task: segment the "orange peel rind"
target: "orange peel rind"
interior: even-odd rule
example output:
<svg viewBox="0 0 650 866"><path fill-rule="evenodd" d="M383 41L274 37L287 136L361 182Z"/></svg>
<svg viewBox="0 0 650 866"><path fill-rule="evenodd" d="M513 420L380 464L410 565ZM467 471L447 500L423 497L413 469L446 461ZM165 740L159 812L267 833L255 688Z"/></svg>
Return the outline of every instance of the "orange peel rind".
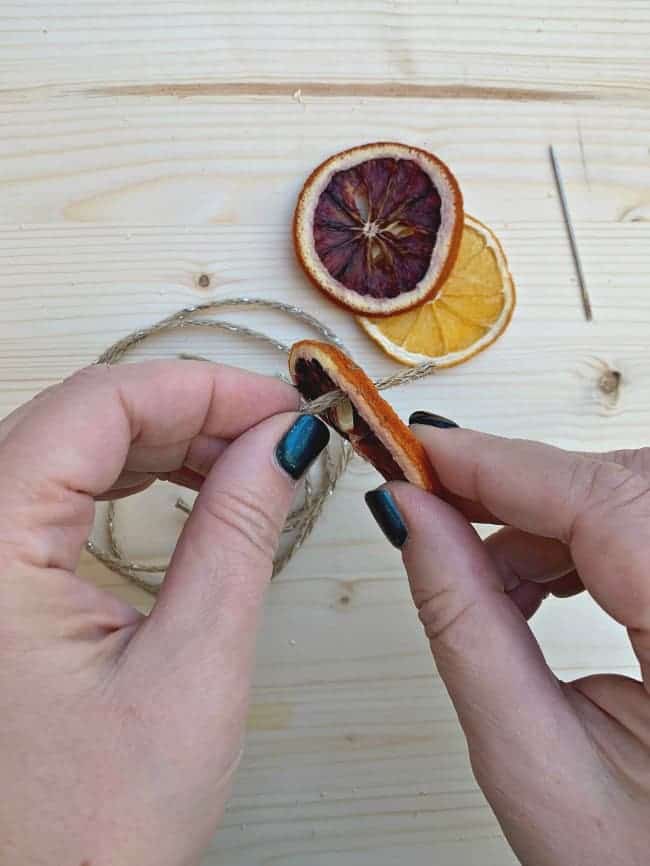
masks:
<svg viewBox="0 0 650 866"><path fill-rule="evenodd" d="M311 400L337 389L343 392L347 399L324 411L320 416L349 441L355 451L372 464L386 480L406 480L430 492L438 492L441 485L422 445L393 409L380 395L371 379L343 352L331 344L313 340L304 340L292 345L289 357L289 368L292 379L305 399Z"/></svg>

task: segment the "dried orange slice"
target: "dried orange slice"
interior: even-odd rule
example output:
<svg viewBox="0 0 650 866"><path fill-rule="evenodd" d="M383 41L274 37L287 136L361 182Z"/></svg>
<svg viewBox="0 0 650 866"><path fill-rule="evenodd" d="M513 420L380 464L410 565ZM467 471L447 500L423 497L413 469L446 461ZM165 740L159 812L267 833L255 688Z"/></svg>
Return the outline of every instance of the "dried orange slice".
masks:
<svg viewBox="0 0 650 866"><path fill-rule="evenodd" d="M289 357L289 369L293 380L301 394L309 400L338 389L344 392L347 398L322 413L321 417L349 441L355 451L372 464L388 480L406 480L430 491L440 491L440 484L423 447L391 407L379 394L375 386L362 369L340 350L330 344L318 341L304 340L293 345Z"/></svg>
<svg viewBox="0 0 650 866"><path fill-rule="evenodd" d="M455 259L463 228L463 207L460 189L451 171L435 156L423 150L402 144L381 142L359 146L334 155L315 169L306 182L299 197L294 218L294 241L298 258L310 279L334 301L353 311L370 315L391 315L419 304L434 294L449 272Z"/></svg>
<svg viewBox="0 0 650 866"><path fill-rule="evenodd" d="M434 359L441 368L462 363L486 348L502 334L510 321L515 305L515 288L502 247L493 232L478 220L466 214L464 229L457 258L451 272L435 297L417 308L389 317L358 317L358 322L371 338L376 341L387 354L403 364L413 366Z"/></svg>

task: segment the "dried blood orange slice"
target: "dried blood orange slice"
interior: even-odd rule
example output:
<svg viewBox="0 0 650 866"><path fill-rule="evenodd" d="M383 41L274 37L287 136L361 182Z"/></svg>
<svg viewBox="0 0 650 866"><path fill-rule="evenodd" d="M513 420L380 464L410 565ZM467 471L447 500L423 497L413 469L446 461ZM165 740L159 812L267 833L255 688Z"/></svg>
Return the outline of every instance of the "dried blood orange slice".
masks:
<svg viewBox="0 0 650 866"><path fill-rule="evenodd" d="M306 340L293 344L289 358L289 367L292 378L302 395L309 400L338 389L348 398L321 413L323 418L350 442L355 451L376 467L386 480L406 480L430 491L439 491L440 484L423 447L391 407L379 394L375 386L362 369L341 351L330 344L318 341Z"/></svg>
<svg viewBox="0 0 650 866"><path fill-rule="evenodd" d="M489 228L467 214L458 256L451 272L434 298L427 301L418 308L388 317L358 317L358 322L371 338L376 341L387 354L404 364L413 366L434 359L441 368L462 363L485 349L501 335L510 321L515 305L515 288L504 253L497 238Z"/></svg>
<svg viewBox="0 0 650 866"><path fill-rule="evenodd" d="M298 257L309 278L333 300L353 311L374 316L391 315L419 304L434 294L449 272L454 262L463 229L463 207L460 189L451 171L435 156L423 150L398 143L373 143L347 150L333 156L317 167L307 180L299 197L294 218L294 241Z"/></svg>

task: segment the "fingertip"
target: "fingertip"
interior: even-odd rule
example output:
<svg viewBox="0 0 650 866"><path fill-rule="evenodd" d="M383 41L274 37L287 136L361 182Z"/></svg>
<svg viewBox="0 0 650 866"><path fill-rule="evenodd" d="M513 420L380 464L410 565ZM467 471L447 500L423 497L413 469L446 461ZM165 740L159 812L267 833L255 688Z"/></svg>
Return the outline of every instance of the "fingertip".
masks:
<svg viewBox="0 0 650 866"><path fill-rule="evenodd" d="M465 511L468 503L473 504L476 517L470 517L478 522L503 522L503 516L498 511L500 495L494 495L501 488L509 466L517 460L518 448L514 440L508 440L489 434L461 427L442 427L417 423L410 428L423 447L436 471L446 493L445 498ZM498 479L501 483L497 486L491 479Z"/></svg>
<svg viewBox="0 0 650 866"><path fill-rule="evenodd" d="M459 459L465 462L474 454L477 444L476 437L484 434L477 434L470 430L456 426L432 424L417 421L410 424L410 428L414 436L420 441L441 478L444 485L448 487L448 480L453 481L453 469L458 463Z"/></svg>
<svg viewBox="0 0 650 866"><path fill-rule="evenodd" d="M295 481L299 480L328 444L330 437L329 429L325 423L315 415L303 414L297 417L281 438L275 449L275 458L281 469Z"/></svg>
<svg viewBox="0 0 650 866"><path fill-rule="evenodd" d="M387 539L394 547L401 549L408 538L408 529L391 491L386 485L365 494L365 502L379 527Z"/></svg>
<svg viewBox="0 0 650 866"><path fill-rule="evenodd" d="M498 438L489 434L458 426L454 422L444 423L424 423L420 421L413 421L409 423L413 434L421 441L424 446L442 450L457 449L468 443L492 440Z"/></svg>
<svg viewBox="0 0 650 866"><path fill-rule="evenodd" d="M399 481L388 483L379 489L389 492L409 529L409 535L421 535L425 537L442 532L449 523L454 524L458 523L469 526L464 517L438 495L406 482Z"/></svg>
<svg viewBox="0 0 650 866"><path fill-rule="evenodd" d="M458 429L459 425L454 421L441 415L419 410L412 413L409 418L409 425L413 426L418 425L429 427L433 427L437 429Z"/></svg>

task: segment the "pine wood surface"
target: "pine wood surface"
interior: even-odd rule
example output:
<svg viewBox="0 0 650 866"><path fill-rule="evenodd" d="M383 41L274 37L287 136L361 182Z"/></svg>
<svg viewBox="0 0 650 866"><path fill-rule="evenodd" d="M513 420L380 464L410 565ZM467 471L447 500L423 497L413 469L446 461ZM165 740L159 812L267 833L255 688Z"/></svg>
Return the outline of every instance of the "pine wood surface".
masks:
<svg viewBox="0 0 650 866"><path fill-rule="evenodd" d="M493 226L504 244L518 288L518 306L511 328L495 346L466 365L389 393L400 414L427 407L478 429L592 450L647 444L650 425L650 148L650 8L645 0L574 2L382 2L334 0L226 3L215 0L156 2L4 2L0 10L0 416L97 356L109 343L190 303L243 295L298 303L335 329L374 377L396 370L349 317L312 290L293 260L290 217L301 182L312 167L332 152L363 141L392 138L435 150L449 163L461 182L468 212ZM397 553L384 543L363 504L362 493L378 481L374 471L356 460L330 500L312 537L269 591L245 756L225 822L205 860L206 866L429 866L504 866L515 861L471 776L462 736L417 624ZM599 670L635 671L624 633L585 598L547 602L532 624L554 669L564 679ZM177 491L164 486L117 508L120 537L132 555L152 556L167 550L183 519L172 507ZM155 357L187 350L273 374L284 370L282 356L239 337L176 332L145 344L133 357ZM594 310L594 323L585 322L546 150L552 141L558 150ZM85 556L81 573L146 610L149 598ZM274 314L237 312L226 317L292 340L307 331ZM605 394L598 383L608 368L622 373L618 394Z"/></svg>

